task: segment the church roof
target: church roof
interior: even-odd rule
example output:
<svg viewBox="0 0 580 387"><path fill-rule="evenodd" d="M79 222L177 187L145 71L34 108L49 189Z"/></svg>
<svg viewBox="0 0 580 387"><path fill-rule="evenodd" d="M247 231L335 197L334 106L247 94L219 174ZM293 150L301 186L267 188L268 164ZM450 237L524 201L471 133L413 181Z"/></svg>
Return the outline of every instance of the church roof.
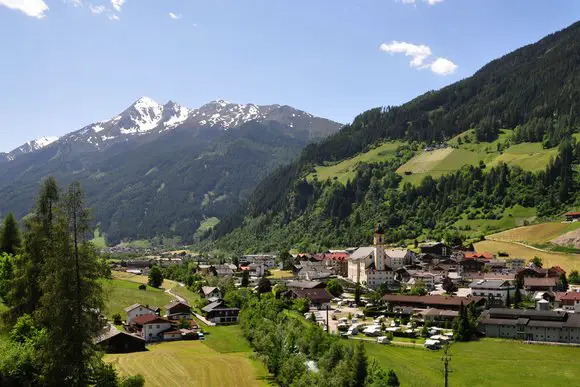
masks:
<svg viewBox="0 0 580 387"><path fill-rule="evenodd" d="M358 260L363 259L369 256L370 255L374 254L374 247L361 247L356 250L356 251L352 253L349 259L350 260Z"/></svg>

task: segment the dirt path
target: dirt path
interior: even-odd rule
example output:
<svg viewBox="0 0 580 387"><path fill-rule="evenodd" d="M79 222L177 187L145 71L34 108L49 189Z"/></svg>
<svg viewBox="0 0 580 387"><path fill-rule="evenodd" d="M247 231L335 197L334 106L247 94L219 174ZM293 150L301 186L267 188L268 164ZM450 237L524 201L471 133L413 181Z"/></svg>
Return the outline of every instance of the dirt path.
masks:
<svg viewBox="0 0 580 387"><path fill-rule="evenodd" d="M184 298L172 292L172 288L169 288L165 290L165 294L166 293L170 295L179 301L184 303L188 304L187 300Z"/></svg>

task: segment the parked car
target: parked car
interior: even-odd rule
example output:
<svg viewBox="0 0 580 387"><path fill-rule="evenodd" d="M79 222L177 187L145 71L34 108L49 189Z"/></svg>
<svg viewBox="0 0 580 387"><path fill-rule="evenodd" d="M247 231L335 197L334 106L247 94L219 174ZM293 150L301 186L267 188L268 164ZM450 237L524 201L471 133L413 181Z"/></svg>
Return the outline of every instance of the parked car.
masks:
<svg viewBox="0 0 580 387"><path fill-rule="evenodd" d="M389 339L385 336L381 336L377 338L377 343L382 344L388 344L390 343Z"/></svg>
<svg viewBox="0 0 580 387"><path fill-rule="evenodd" d="M199 332L198 335L199 340L205 340L205 335L203 333Z"/></svg>

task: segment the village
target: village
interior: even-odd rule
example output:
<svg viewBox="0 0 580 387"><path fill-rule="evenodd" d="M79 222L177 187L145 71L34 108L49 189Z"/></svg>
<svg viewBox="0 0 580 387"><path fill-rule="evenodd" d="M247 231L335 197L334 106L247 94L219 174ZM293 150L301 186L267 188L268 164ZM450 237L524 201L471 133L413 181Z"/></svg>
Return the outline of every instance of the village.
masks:
<svg viewBox="0 0 580 387"><path fill-rule="evenodd" d="M316 323L329 333L355 339L374 340L382 344L415 345L437 350L454 339L454 323L465 309L477 316L477 334L486 337L575 345L580 345L580 285L568 285L565 271L557 266L545 268L540 263L513 257L498 257L493 254L438 242L420 243L416 249L388 247L385 243L383 227L379 224L373 232L373 245L342 250L331 250L320 253L300 253L292 255L290 269L282 272L284 265L275 254L246 255L239 258L238 263L212 264L207 261L197 264L198 275L232 279L238 288L242 286L241 278L246 277L248 287L258 294L264 280L268 282L268 289L276 288L276 295L290 301L303 300L307 307L301 311L305 319ZM176 299L163 307L165 314L160 316L160 306L136 304L126 306L124 319L115 323L98 341L111 353L141 351L150 343L181 340L204 340L203 326L230 325L238 323L239 308L227 306L222 289L214 286L201 286L197 293L204 305L190 305L187 300L174 294ZM155 263L163 266L181 264L185 254L163 254ZM115 268L136 275L146 275L150 269L143 258L134 266Z"/></svg>

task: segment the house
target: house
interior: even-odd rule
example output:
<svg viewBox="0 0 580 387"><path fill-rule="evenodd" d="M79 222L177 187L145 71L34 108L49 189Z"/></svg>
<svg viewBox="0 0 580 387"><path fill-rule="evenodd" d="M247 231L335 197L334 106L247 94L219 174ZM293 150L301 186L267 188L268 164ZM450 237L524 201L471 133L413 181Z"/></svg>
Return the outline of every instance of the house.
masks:
<svg viewBox="0 0 580 387"><path fill-rule="evenodd" d="M160 312L160 308L156 307L151 307L147 305L138 304L134 304L124 309L126 313L126 320L127 324L131 324L135 318L144 315L158 315Z"/></svg>
<svg viewBox="0 0 580 387"><path fill-rule="evenodd" d="M424 322L428 322L432 324L435 324L451 322L459 315L458 311L434 308L430 308L425 310L418 313L418 316L423 319Z"/></svg>
<svg viewBox="0 0 580 387"><path fill-rule="evenodd" d="M146 341L156 341L164 339L162 333L171 329L172 327L172 323L171 321L152 314L147 315L143 315L136 317L133 321L132 325L133 325L140 329L141 335Z"/></svg>
<svg viewBox="0 0 580 387"><path fill-rule="evenodd" d="M490 261L496 258L494 256L492 253L486 252L463 252L463 259L477 259L486 261Z"/></svg>
<svg viewBox="0 0 580 387"><path fill-rule="evenodd" d="M395 273L390 265L400 259L404 259L407 255L403 257L397 256L394 261L392 257L388 256L385 251L384 229L380 223L374 231L373 242L374 246L368 247L361 247L351 254L348 260L348 278L353 282L362 284L373 289L378 288L381 284L393 285L395 280Z"/></svg>
<svg viewBox="0 0 580 387"><path fill-rule="evenodd" d="M187 304L183 302L176 300L165 306L166 312L165 317L170 320L177 320L184 319L189 320L192 318L192 314L191 307Z"/></svg>
<svg viewBox="0 0 580 387"><path fill-rule="evenodd" d="M442 275L438 274L434 274L429 272L416 271L412 270L408 270L409 276L410 274L411 279L409 280L413 285L420 281L424 283L427 289L433 289L436 283L441 282Z"/></svg>
<svg viewBox="0 0 580 387"><path fill-rule="evenodd" d="M224 301L217 301L210 304L203 308L202 307L202 311L205 315L207 320L216 324L217 325L223 325L234 324L238 322L238 317L240 309L236 308L226 308Z"/></svg>
<svg viewBox="0 0 580 387"><path fill-rule="evenodd" d="M247 255L240 257L239 261L244 263L248 265L254 263L259 264L263 264L266 269L268 269L276 267L276 255L270 254L259 254L255 255Z"/></svg>
<svg viewBox="0 0 580 387"><path fill-rule="evenodd" d="M546 277L548 271L545 269L537 267L533 265L529 265L519 270L516 274L516 279L519 281L523 281L524 278L529 277L534 277L539 278Z"/></svg>
<svg viewBox="0 0 580 387"><path fill-rule="evenodd" d="M143 338L120 330L112 325L108 325L103 332L95 341L98 346L107 353L130 353L134 352L145 351L145 346L146 342Z"/></svg>
<svg viewBox="0 0 580 387"><path fill-rule="evenodd" d="M485 267L488 268L490 272L495 273L504 273L508 271L506 261L503 260L493 259L486 262Z"/></svg>
<svg viewBox="0 0 580 387"><path fill-rule="evenodd" d="M305 261L301 261L299 265L294 265L293 270L298 279L308 281L319 280L328 278L333 275L329 269L324 262L320 261L315 262Z"/></svg>
<svg viewBox="0 0 580 387"><path fill-rule="evenodd" d="M182 334L181 330L168 330L170 331L163 332L162 336L164 341L173 341L182 340Z"/></svg>
<svg viewBox="0 0 580 387"><path fill-rule="evenodd" d="M322 260L326 263L327 267L332 268L334 272L338 275L345 277L348 275L348 259L350 255L347 251L330 250L322 255Z"/></svg>
<svg viewBox="0 0 580 387"><path fill-rule="evenodd" d="M556 286L556 278L545 277L545 278L526 277L524 280L524 289L528 292L544 291L548 291L552 292Z"/></svg>
<svg viewBox="0 0 580 387"><path fill-rule="evenodd" d="M301 289L296 288L292 288L287 292L287 296L292 299L305 298L309 300L310 306L320 309L325 308L330 305L330 301L334 298L327 290L323 288Z"/></svg>
<svg viewBox="0 0 580 387"><path fill-rule="evenodd" d="M441 257L447 257L451 256L452 251L451 247L442 242L428 242L419 244L420 251L421 253L435 255Z"/></svg>
<svg viewBox="0 0 580 387"><path fill-rule="evenodd" d="M567 292L559 296L561 307L566 310L574 311L580 315L580 292Z"/></svg>
<svg viewBox="0 0 580 387"><path fill-rule="evenodd" d="M485 280L477 280L471 283L469 286L473 295L493 300L498 303L501 299L501 304L505 305L509 293L512 300L515 293L515 286L510 283L510 281L502 280Z"/></svg>
<svg viewBox="0 0 580 387"><path fill-rule="evenodd" d="M565 214L566 220L572 222L578 221L580 218L580 212L574 211L572 211Z"/></svg>
<svg viewBox="0 0 580 387"><path fill-rule="evenodd" d="M481 260L477 259L464 259L459 262L460 274L467 273L475 273L480 272L484 269L485 265L485 262Z"/></svg>
<svg viewBox="0 0 580 387"><path fill-rule="evenodd" d="M221 298L222 296L220 289L216 287L204 286L199 290L199 294L201 298L209 298L214 297Z"/></svg>
<svg viewBox="0 0 580 387"><path fill-rule="evenodd" d="M306 289L324 288L325 286L326 285L322 282L318 281L291 281L286 284L287 288Z"/></svg>
<svg viewBox="0 0 580 387"><path fill-rule="evenodd" d="M527 310L515 309L493 308L483 312L478 320L479 331L489 337L516 339L530 341L560 342L567 343L580 343L580 314L572 314L561 311Z"/></svg>
<svg viewBox="0 0 580 387"><path fill-rule="evenodd" d="M508 270L513 272L517 272L523 268L524 268L526 262L525 259L518 258L514 258L512 259L507 259L506 263Z"/></svg>
<svg viewBox="0 0 580 387"><path fill-rule="evenodd" d="M462 303L466 307L474 303L478 307L483 307L485 303L485 298L475 296L465 297L454 296L432 295L421 296L403 295L387 294L381 299L386 302L390 311L395 307L401 307L427 309L433 308L458 311Z"/></svg>
<svg viewBox="0 0 580 387"><path fill-rule="evenodd" d="M262 263L251 263L247 266L248 268L251 276L257 277L261 277L265 275L266 271L266 266Z"/></svg>

